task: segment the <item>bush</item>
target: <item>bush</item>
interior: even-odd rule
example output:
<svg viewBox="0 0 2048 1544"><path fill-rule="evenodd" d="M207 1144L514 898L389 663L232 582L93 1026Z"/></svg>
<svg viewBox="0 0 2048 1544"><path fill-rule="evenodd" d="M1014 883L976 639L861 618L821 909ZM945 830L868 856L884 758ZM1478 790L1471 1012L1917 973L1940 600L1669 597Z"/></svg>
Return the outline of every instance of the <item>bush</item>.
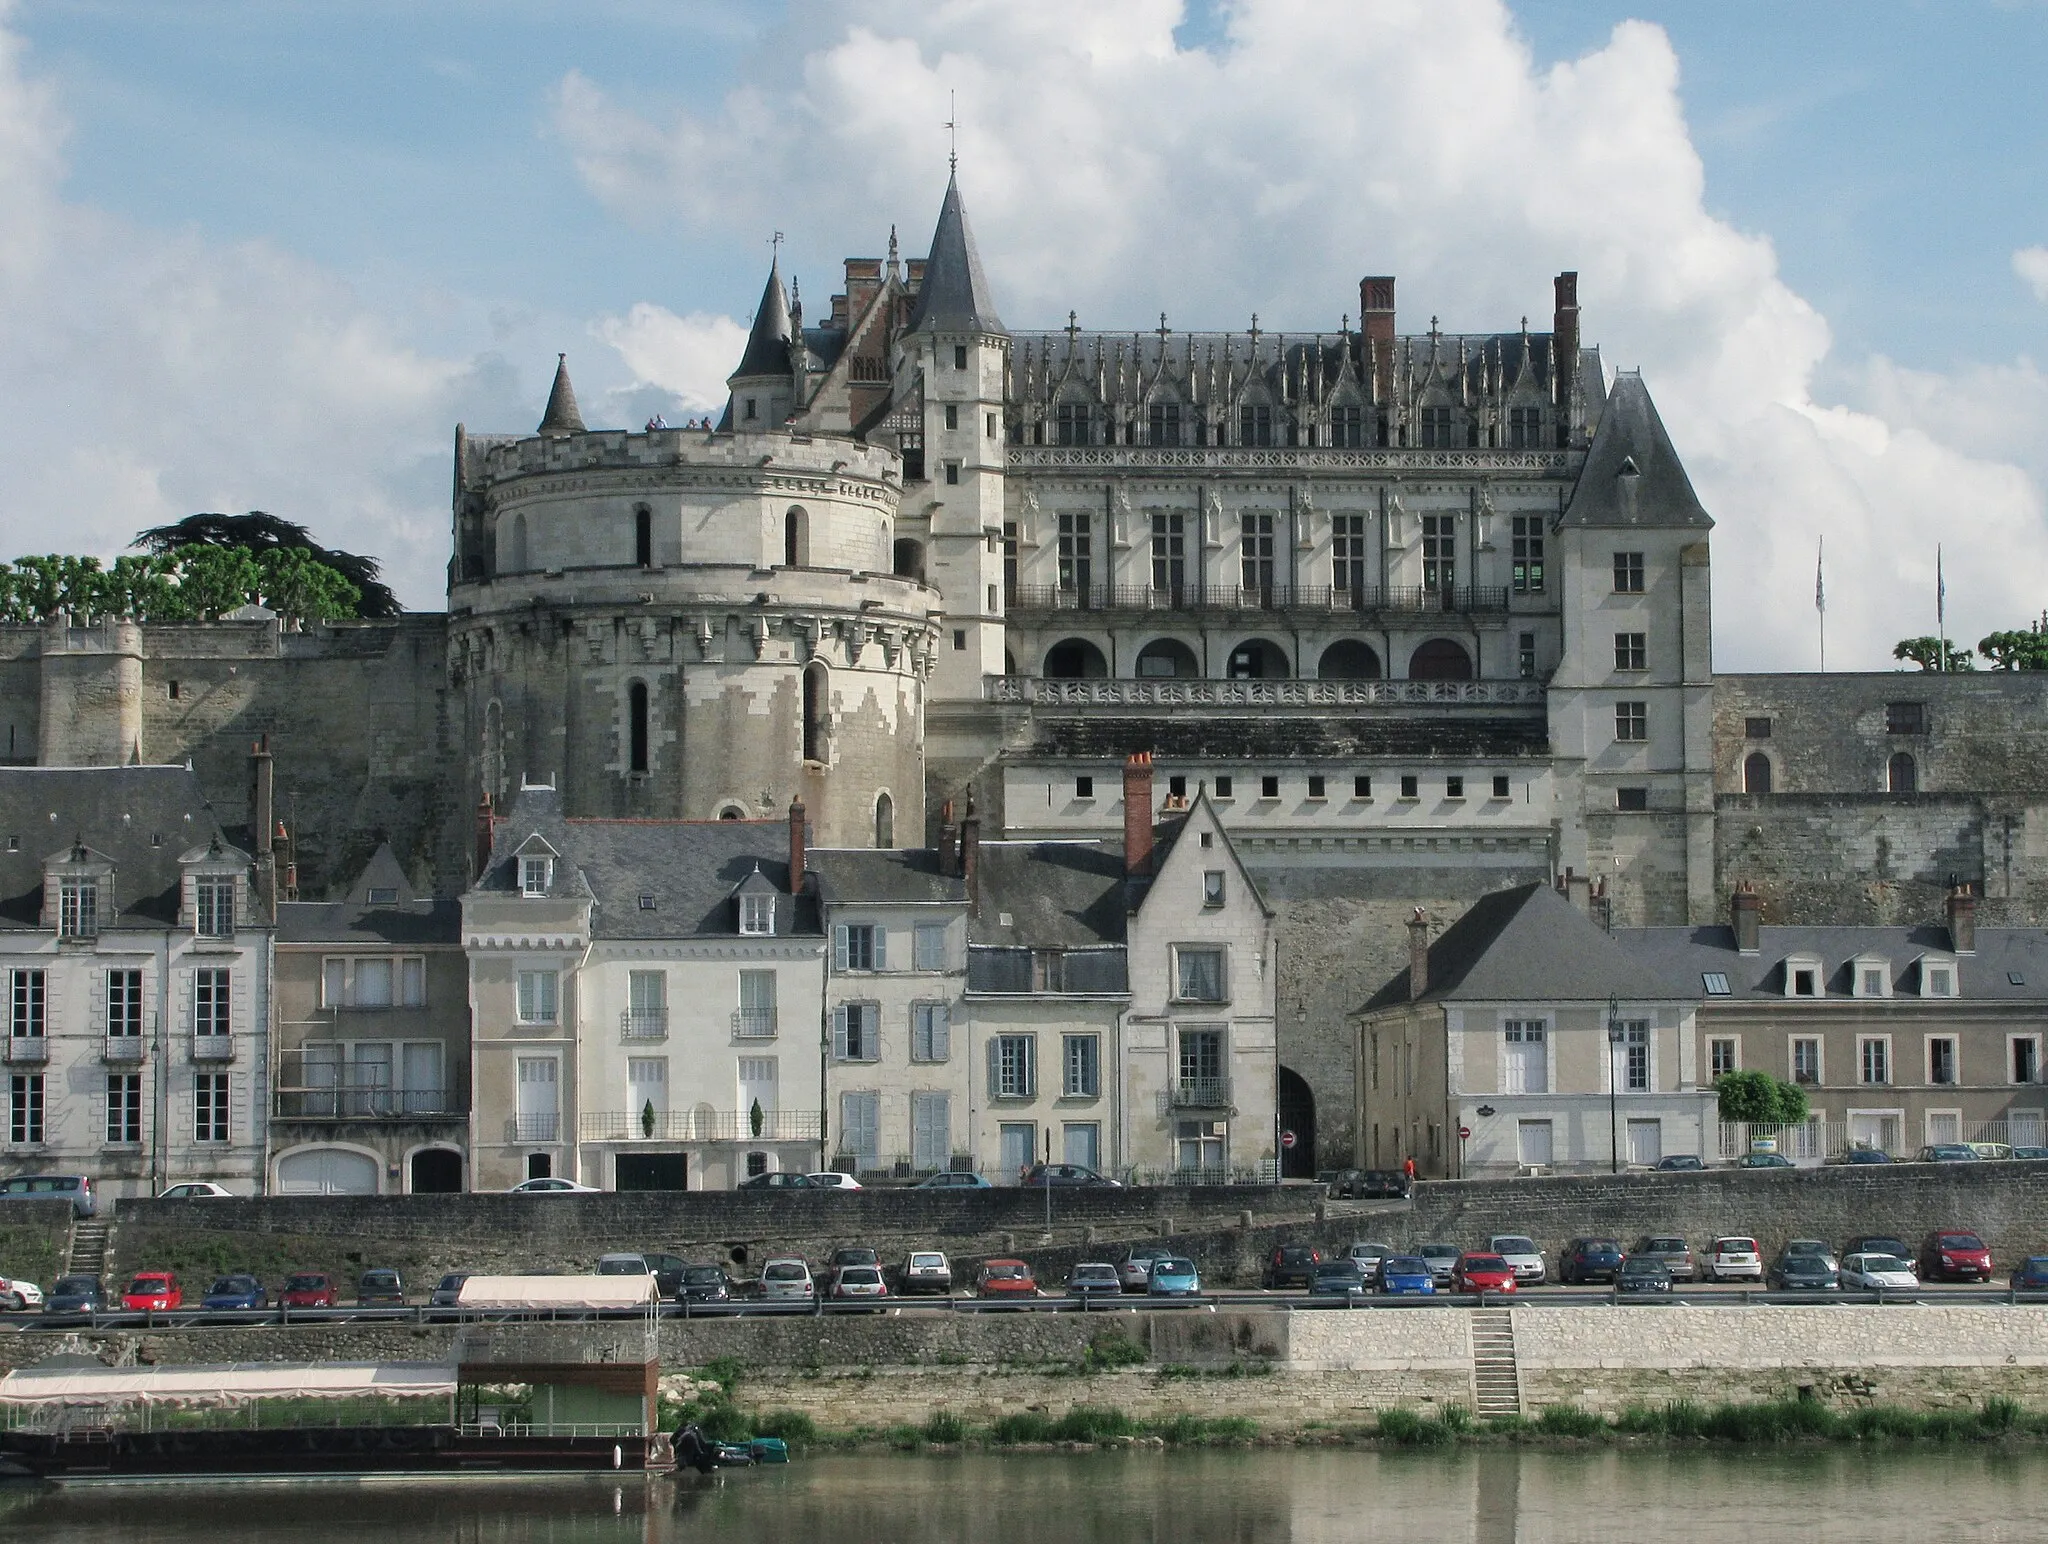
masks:
<svg viewBox="0 0 2048 1544"><path fill-rule="evenodd" d="M1125 1331L1119 1328L1102 1332L1092 1337L1082 1356L1082 1367L1087 1373L1146 1363L1149 1353Z"/></svg>
<svg viewBox="0 0 2048 1544"><path fill-rule="evenodd" d="M937 1410L929 1416L921 1429L924 1441L934 1444L960 1444L966 1439L967 1429L965 1421L956 1413L945 1410Z"/></svg>
<svg viewBox="0 0 2048 1544"><path fill-rule="evenodd" d="M1439 1446L1449 1442L1453 1433L1439 1420L1424 1418L1411 1408L1397 1407L1380 1412L1377 1417L1377 1434L1381 1440L1404 1446Z"/></svg>
<svg viewBox="0 0 2048 1544"><path fill-rule="evenodd" d="M725 1355L706 1363L700 1370L699 1377L716 1383L729 1394L744 1371L744 1362L739 1358Z"/></svg>
<svg viewBox="0 0 2048 1544"><path fill-rule="evenodd" d="M1139 1432L1140 1426L1123 1412L1113 1408L1081 1405L1071 1409L1055 1423L1054 1431L1058 1440L1095 1442L1108 1438L1133 1436Z"/></svg>
<svg viewBox="0 0 2048 1544"><path fill-rule="evenodd" d="M990 1427L991 1439L998 1444L1011 1445L1030 1443L1046 1443L1056 1440L1056 1426L1050 1417L1038 1411L1021 1411L999 1417Z"/></svg>
<svg viewBox="0 0 2048 1544"><path fill-rule="evenodd" d="M1603 1434L1609 1430L1608 1423L1598 1415L1569 1404L1558 1404L1543 1410L1535 1421L1536 1429L1549 1437L1589 1438Z"/></svg>
<svg viewBox="0 0 2048 1544"><path fill-rule="evenodd" d="M736 1407L728 1403L720 1403L701 1410L697 1417L697 1424L705 1436L716 1441L737 1443L746 1441L755 1434L750 1418Z"/></svg>
<svg viewBox="0 0 2048 1544"><path fill-rule="evenodd" d="M754 1435L779 1438L793 1447L816 1443L818 1435L815 1422L809 1414L801 1411L779 1410L761 1413L754 1421Z"/></svg>
<svg viewBox="0 0 2048 1544"><path fill-rule="evenodd" d="M1713 1082L1719 1098L1719 1117L1722 1121L1768 1124L1796 1124L1807 1119L1809 1103L1804 1090L1795 1085L1782 1082L1764 1072L1751 1070L1723 1074Z"/></svg>
<svg viewBox="0 0 2048 1544"><path fill-rule="evenodd" d="M1172 1446L1211 1445L1248 1442L1257 1436L1257 1428L1254 1422L1244 1417L1225 1417L1205 1419L1182 1413L1165 1420L1151 1423L1150 1432Z"/></svg>

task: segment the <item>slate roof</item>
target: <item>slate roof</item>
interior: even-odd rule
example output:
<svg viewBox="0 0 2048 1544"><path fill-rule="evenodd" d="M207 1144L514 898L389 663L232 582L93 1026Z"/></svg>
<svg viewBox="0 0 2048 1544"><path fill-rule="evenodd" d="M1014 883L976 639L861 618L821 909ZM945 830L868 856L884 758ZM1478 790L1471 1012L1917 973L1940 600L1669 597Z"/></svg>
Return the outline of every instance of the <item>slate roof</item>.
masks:
<svg viewBox="0 0 2048 1544"><path fill-rule="evenodd" d="M37 929L40 925L45 861L80 841L115 865L113 915L101 906L101 931L172 927L178 922L181 854L205 846L224 833L192 770L182 766L131 766L96 768L0 768L0 882L0 929Z"/></svg>
<svg viewBox="0 0 2048 1544"><path fill-rule="evenodd" d="M791 373L789 342L792 331L791 317L780 272L778 255L771 263L771 270L757 308L741 361L729 380L763 377L789 377Z"/></svg>
<svg viewBox="0 0 2048 1544"><path fill-rule="evenodd" d="M461 943L460 902L451 897L418 896L388 843L381 844L342 900L322 902L282 902L278 905L278 943L388 944L405 946L454 945ZM380 895L378 902L371 902L372 891ZM392 892L393 899L382 899L384 892Z"/></svg>
<svg viewBox="0 0 2048 1544"><path fill-rule="evenodd" d="M1635 956L1547 883L1539 882L1485 895L1429 947L1429 982L1423 1001L1587 1002L1615 997L1627 1000L1694 1000L1701 995L1696 986ZM1366 1013L1409 1002L1409 972L1405 968L1363 1006Z"/></svg>
<svg viewBox="0 0 2048 1544"><path fill-rule="evenodd" d="M1824 996L1844 1001L1853 996L1848 964L1861 955L1878 955L1889 960L1893 992L1920 1001L1915 962L1927 954L1956 962L1957 996L1964 1001L2038 1004L2048 1000L2048 929L1978 928L1975 955L1955 956L1949 931L1941 924L1911 926L1761 926L1757 954L1738 954L1732 929L1726 925L1615 930L1615 941L1629 954L1651 968L1690 982L1694 995L1704 995L1701 976L1711 971L1727 976L1729 993L1706 998L1710 1002L1731 1000L1784 1001L1786 960L1794 954L1820 958Z"/></svg>
<svg viewBox="0 0 2048 1544"><path fill-rule="evenodd" d="M585 432L585 426L566 367L566 357L558 354L558 365L544 413L536 433L542 436L554 436Z"/></svg>
<svg viewBox="0 0 2048 1544"><path fill-rule="evenodd" d="M1713 524L1698 499L1639 373L1617 375L1561 523L1565 526L1612 528L1711 528Z"/></svg>
<svg viewBox="0 0 2048 1544"><path fill-rule="evenodd" d="M969 944L1072 948L1124 943L1129 899L1121 843L984 841L977 848L979 907L969 915Z"/></svg>
<svg viewBox="0 0 2048 1544"><path fill-rule="evenodd" d="M908 330L914 332L926 326L1007 335L993 305L992 295L964 209L955 177L949 179Z"/></svg>
<svg viewBox="0 0 2048 1544"><path fill-rule="evenodd" d="M1151 751L1160 762L1199 760L1467 757L1475 760L1548 755L1548 719L1540 713L1522 716L1445 714L1441 716L1335 717L1226 716L1215 714L1183 718L1108 716L1057 718L1034 713L1034 752L1043 756L1092 759L1119 758L1137 751Z"/></svg>
<svg viewBox="0 0 2048 1544"><path fill-rule="evenodd" d="M816 872L820 903L876 903L881 904L964 903L966 896L964 880L939 873L939 855L934 849L811 849L806 856L806 866Z"/></svg>

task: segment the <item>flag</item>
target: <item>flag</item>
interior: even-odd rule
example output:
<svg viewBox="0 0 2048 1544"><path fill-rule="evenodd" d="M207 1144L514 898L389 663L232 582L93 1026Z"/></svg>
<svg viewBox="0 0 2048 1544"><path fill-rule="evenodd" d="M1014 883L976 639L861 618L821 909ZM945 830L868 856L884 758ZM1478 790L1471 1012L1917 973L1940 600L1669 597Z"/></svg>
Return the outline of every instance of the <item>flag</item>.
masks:
<svg viewBox="0 0 2048 1544"><path fill-rule="evenodd" d="M1824 536L1817 546L1815 599L1816 611L1824 613L1825 608L1824 575Z"/></svg>

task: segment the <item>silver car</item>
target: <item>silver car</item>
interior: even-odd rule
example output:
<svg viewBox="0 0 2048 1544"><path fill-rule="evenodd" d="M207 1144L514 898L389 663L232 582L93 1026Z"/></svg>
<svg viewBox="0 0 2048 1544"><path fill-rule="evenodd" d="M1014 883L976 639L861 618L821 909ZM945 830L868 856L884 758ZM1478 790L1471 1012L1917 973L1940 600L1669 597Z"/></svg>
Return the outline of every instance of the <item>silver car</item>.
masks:
<svg viewBox="0 0 2048 1544"><path fill-rule="evenodd" d="M1127 1249L1116 1263L1117 1274L1123 1291L1133 1293L1149 1292L1151 1270L1156 1260L1172 1257L1173 1250L1165 1244L1136 1244Z"/></svg>
<svg viewBox="0 0 2048 1544"><path fill-rule="evenodd" d="M1513 1270L1517 1287L1543 1284L1547 1278L1546 1261L1540 1249L1530 1237L1515 1235L1495 1235L1488 1239L1486 1252L1498 1255Z"/></svg>
<svg viewBox="0 0 2048 1544"><path fill-rule="evenodd" d="M1367 1288L1378 1287L1381 1266L1384 1260L1394 1257L1398 1252L1391 1246L1381 1242L1361 1241L1350 1244L1343 1255L1357 1264Z"/></svg>
<svg viewBox="0 0 2048 1544"><path fill-rule="evenodd" d="M1429 1268L1433 1281L1441 1287L1449 1284L1458 1260L1464 1252L1459 1246L1445 1243L1423 1243L1414 1250L1414 1254L1425 1261Z"/></svg>
<svg viewBox="0 0 2048 1544"><path fill-rule="evenodd" d="M900 1275L902 1291L906 1294L923 1293L949 1294L953 1284L953 1276L948 1259L942 1252L920 1250L909 1253Z"/></svg>
<svg viewBox="0 0 2048 1544"><path fill-rule="evenodd" d="M812 1301L816 1294L816 1288L807 1262L798 1258L776 1258L765 1263L760 1281L760 1296L767 1301Z"/></svg>

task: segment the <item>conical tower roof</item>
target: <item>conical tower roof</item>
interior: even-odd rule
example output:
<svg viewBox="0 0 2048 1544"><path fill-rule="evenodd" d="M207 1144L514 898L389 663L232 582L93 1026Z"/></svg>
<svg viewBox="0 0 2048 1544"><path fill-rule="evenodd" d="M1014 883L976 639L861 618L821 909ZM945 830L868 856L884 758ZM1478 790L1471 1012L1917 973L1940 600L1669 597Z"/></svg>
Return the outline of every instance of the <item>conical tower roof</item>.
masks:
<svg viewBox="0 0 2048 1544"><path fill-rule="evenodd" d="M1700 503L1639 372L1618 374L1561 524L1576 527L1686 527L1708 530L1714 524Z"/></svg>
<svg viewBox="0 0 2048 1544"><path fill-rule="evenodd" d="M1007 334L992 303L992 293L981 264L957 185L957 178L951 176L942 205L909 329L930 327Z"/></svg>
<svg viewBox="0 0 2048 1544"><path fill-rule="evenodd" d="M778 257L771 261L771 270L756 312L742 360L728 380L763 377L788 377L791 373L789 348L792 332L791 314L780 273Z"/></svg>
<svg viewBox="0 0 2048 1544"><path fill-rule="evenodd" d="M558 366L543 417L536 432L543 436L556 436L587 432L566 367L566 357L558 354Z"/></svg>

